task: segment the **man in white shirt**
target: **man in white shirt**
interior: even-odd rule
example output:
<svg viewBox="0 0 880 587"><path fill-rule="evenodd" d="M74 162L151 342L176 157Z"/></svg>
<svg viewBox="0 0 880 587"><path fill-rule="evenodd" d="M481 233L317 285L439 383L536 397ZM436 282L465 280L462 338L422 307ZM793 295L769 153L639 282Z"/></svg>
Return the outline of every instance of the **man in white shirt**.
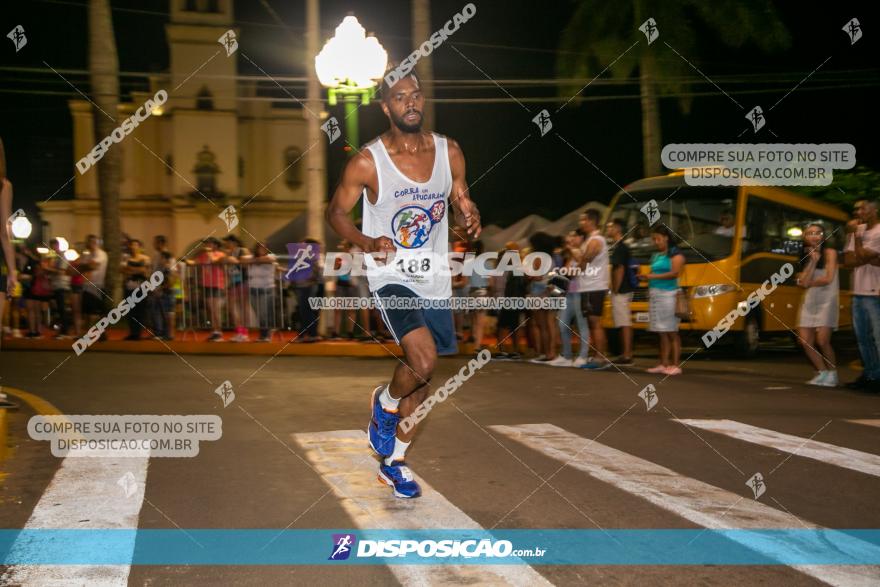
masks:
<svg viewBox="0 0 880 587"><path fill-rule="evenodd" d="M577 290L581 292L581 309L588 322L594 355L592 359L580 367L586 369L607 369L612 365L607 358L607 340L601 322L605 298L609 290L609 258L607 244L599 229L601 215L598 210L588 209L580 216L580 227L587 237L582 246L579 264L582 273L578 278Z"/></svg>
<svg viewBox="0 0 880 587"><path fill-rule="evenodd" d="M876 201L868 200L861 200L855 203L854 218L846 226L848 238L844 254L844 266L853 269L851 306L853 326L857 340L864 369L862 375L856 380L848 384L848 388L880 393L880 311L880 241L880 223L878 223L878 205Z"/></svg>
<svg viewBox="0 0 880 587"><path fill-rule="evenodd" d="M78 268L86 278L83 285L82 312L88 324L94 324L105 312L105 295L103 291L108 261L107 253L100 248L98 237L94 235L87 235L87 247L79 259Z"/></svg>

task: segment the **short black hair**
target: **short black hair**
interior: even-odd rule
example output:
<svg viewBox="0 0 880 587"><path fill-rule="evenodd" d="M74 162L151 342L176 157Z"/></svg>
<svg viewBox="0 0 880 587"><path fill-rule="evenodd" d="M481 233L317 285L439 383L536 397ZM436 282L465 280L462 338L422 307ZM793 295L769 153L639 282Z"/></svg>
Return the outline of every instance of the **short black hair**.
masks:
<svg viewBox="0 0 880 587"><path fill-rule="evenodd" d="M593 208L589 208L583 213L587 218L595 224L598 225L600 221L601 217L601 213L597 209Z"/></svg>
<svg viewBox="0 0 880 587"><path fill-rule="evenodd" d="M557 241L555 237L543 231L538 231L531 235L528 240L532 248L535 252L541 252L549 254L552 254L554 249L557 247Z"/></svg>
<svg viewBox="0 0 880 587"><path fill-rule="evenodd" d="M626 233L626 225L622 218L617 217L619 218L612 218L609 222L614 224L617 225L621 232L622 233Z"/></svg>
<svg viewBox="0 0 880 587"><path fill-rule="evenodd" d="M391 95L391 88L394 86L388 86L387 79L388 74L396 69L399 65L399 63L393 63L388 66L380 84L380 99L385 102ZM405 75L400 77L401 80L407 77L413 77L421 88L421 81L415 69L413 68Z"/></svg>
<svg viewBox="0 0 880 587"><path fill-rule="evenodd" d="M666 236L670 247L678 244L678 240L672 230L668 228L665 224L655 224L651 229L651 233L661 234Z"/></svg>
<svg viewBox="0 0 880 587"><path fill-rule="evenodd" d="M167 244L167 238L163 235L157 235L154 237L154 241L164 244Z"/></svg>

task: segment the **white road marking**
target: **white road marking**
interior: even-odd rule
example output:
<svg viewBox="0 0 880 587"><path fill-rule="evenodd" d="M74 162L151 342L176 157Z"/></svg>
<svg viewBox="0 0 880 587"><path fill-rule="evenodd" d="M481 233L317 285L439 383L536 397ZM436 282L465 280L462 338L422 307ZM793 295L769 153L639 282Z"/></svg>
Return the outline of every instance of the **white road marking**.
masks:
<svg viewBox="0 0 880 587"><path fill-rule="evenodd" d="M137 529L139 514L143 502L149 457L148 451L144 457L112 458L66 457L62 462L33 511L24 529ZM127 587L131 564L119 565L28 565L11 565L0 579L1 585L20 585L24 587L67 587L73 585L83 585L103 587ZM46 543L37 538L33 541L22 539L16 540L11 549L11 556L28 556L28 552L46 550ZM124 489L116 482L128 472L132 473L137 489L130 497L126 497ZM134 553L135 538L132 532L130 544L115 542L113 547Z"/></svg>
<svg viewBox="0 0 880 587"><path fill-rule="evenodd" d="M863 425L876 427L880 427L880 419L848 419L847 422Z"/></svg>
<svg viewBox="0 0 880 587"><path fill-rule="evenodd" d="M737 494L679 474L672 470L582 437L550 424L526 424L514 426L489 426L496 431L590 476L643 499L660 508L708 529L722 529L821 528L805 522L797 522L794 516L768 506L747 496ZM880 568L875 566L811 565L797 565L792 567L823 582L841 587L877 585L880 580ZM779 546L771 540L759 545L750 537L741 544L772 558ZM806 540L798 546L805 557L816 550L816 541ZM869 553L876 549L875 545L859 541ZM857 555L860 561L868 556Z"/></svg>
<svg viewBox="0 0 880 587"><path fill-rule="evenodd" d="M422 497L410 500L395 498L390 488L381 486L377 480L378 463L370 456L365 431L341 430L325 432L294 434L293 438L305 451L305 456L331 487L356 527L367 529L466 529L483 530L480 525L448 500L417 475L416 479L422 487ZM530 566L524 564L504 565L400 565L392 564L387 567L403 585L460 585L464 584L495 585L553 585Z"/></svg>
<svg viewBox="0 0 880 587"><path fill-rule="evenodd" d="M724 419L716 420L680 419L680 423L720 434L740 440L768 447L800 457L808 458L829 464L875 476L880 476L880 456L810 439L761 428L738 422Z"/></svg>

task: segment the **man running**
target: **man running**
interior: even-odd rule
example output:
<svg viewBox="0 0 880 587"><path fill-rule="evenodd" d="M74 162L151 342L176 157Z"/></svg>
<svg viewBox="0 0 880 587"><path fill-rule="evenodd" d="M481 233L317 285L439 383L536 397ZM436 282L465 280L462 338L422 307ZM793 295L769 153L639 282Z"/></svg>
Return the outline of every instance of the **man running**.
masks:
<svg viewBox="0 0 880 587"><path fill-rule="evenodd" d="M416 498L422 492L403 459L415 433L415 427L398 429L398 422L411 414L428 397L428 386L439 354L451 354L457 351L452 314L449 309L411 307L403 309L390 306L387 301L391 297L402 298L445 300L451 296L451 282L446 263L448 252L448 234L447 205L455 206L457 223L466 227L468 235L477 238L481 230L479 211L468 195L463 152L455 141L433 132L422 131L424 99L418 78L414 71L390 87L383 81L381 106L390 123L390 129L369 143L348 162L327 210L326 218L338 235L364 250L369 286L387 326L404 353L404 361L396 366L390 383L374 389L371 400L372 415L368 429L369 444L381 458L378 479L392 487L397 498ZM355 225L349 214L363 194L362 233Z"/></svg>

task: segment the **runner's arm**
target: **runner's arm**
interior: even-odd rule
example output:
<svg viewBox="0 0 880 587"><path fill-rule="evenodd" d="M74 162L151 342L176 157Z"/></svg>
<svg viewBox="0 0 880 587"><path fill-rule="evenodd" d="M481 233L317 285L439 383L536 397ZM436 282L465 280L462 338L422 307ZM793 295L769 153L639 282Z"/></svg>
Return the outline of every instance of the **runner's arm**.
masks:
<svg viewBox="0 0 880 587"><path fill-rule="evenodd" d="M452 176L452 191L449 202L456 212L455 218L456 222L466 227L467 233L475 239L479 237L482 229L480 215L476 205L470 198L466 178L466 166L463 152L457 142L451 138L447 140L449 158Z"/></svg>
<svg viewBox="0 0 880 587"><path fill-rule="evenodd" d="M357 228L350 216L350 212L355 206L376 170L371 156L364 152L360 152L348 161L343 171L342 177L328 205L325 215L325 219L341 237L357 245L368 253L373 252L395 250L392 240L385 236L373 238L366 235Z"/></svg>
<svg viewBox="0 0 880 587"><path fill-rule="evenodd" d="M8 285L11 287L15 280L16 270L15 256L10 236L11 228L10 218L12 213L12 207L13 187L11 182L4 176L0 181L0 224L0 244L3 250L2 253L5 259L8 273Z"/></svg>

